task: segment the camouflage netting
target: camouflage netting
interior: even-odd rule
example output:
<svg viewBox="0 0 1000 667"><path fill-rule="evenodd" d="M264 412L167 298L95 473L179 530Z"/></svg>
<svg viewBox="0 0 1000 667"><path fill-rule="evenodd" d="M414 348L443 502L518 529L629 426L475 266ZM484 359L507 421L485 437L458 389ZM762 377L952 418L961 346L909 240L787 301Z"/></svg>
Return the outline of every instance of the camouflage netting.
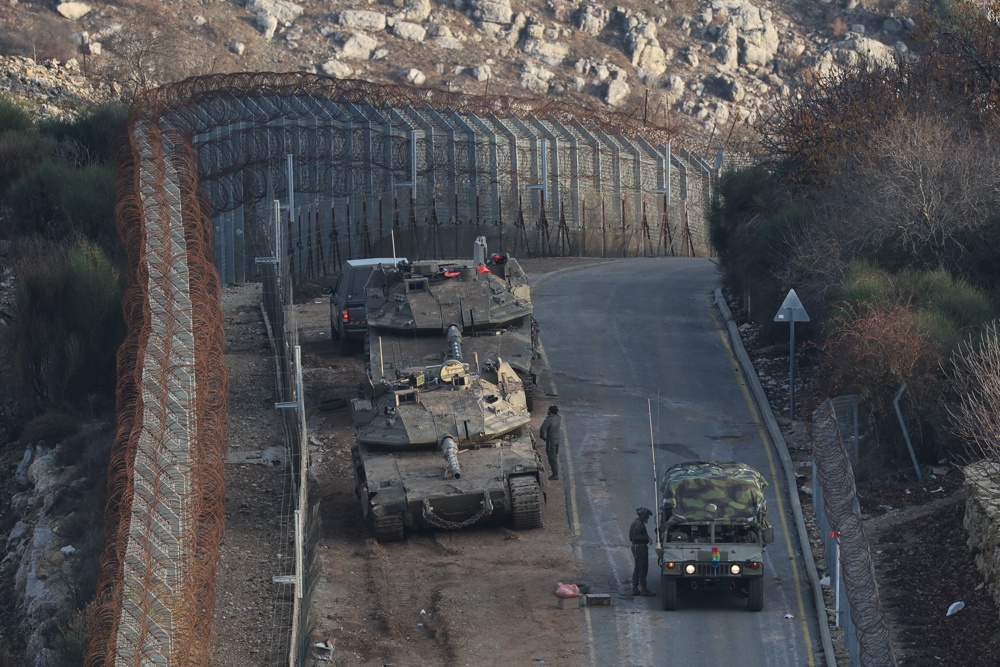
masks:
<svg viewBox="0 0 1000 667"><path fill-rule="evenodd" d="M660 487L661 498L674 506L668 524L675 525L683 523L712 521L728 523L755 523L765 507L763 490L768 484L758 471L746 464L737 462L709 462L696 461L673 465L665 472Z"/></svg>

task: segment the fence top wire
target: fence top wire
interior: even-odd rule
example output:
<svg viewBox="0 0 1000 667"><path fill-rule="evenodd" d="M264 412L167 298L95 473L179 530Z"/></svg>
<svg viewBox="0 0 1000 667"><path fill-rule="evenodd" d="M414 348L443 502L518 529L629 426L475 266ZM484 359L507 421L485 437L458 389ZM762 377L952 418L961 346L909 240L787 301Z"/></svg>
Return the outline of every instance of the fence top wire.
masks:
<svg viewBox="0 0 1000 667"><path fill-rule="evenodd" d="M623 113L582 107L550 98L524 98L509 96L490 96L397 85L378 84L355 79L338 79L302 72L246 72L198 76L143 92L132 104L131 119L149 115L162 116L177 112L187 112L193 107L215 103L223 99L243 100L249 97L257 99L316 98L372 107L378 109L413 107L458 114L484 116L492 114L500 118L550 118L566 123L577 122L610 135L619 134L626 137L642 136L653 144L683 140L678 129L656 125ZM281 116L281 104L273 104L272 113Z"/></svg>

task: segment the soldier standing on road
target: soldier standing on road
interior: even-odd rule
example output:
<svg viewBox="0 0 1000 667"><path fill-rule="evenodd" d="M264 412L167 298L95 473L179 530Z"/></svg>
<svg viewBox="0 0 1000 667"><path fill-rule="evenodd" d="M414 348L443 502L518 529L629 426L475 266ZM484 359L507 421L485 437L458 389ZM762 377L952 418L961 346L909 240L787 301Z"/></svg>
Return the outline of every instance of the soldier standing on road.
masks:
<svg viewBox="0 0 1000 667"><path fill-rule="evenodd" d="M651 596L655 594L647 588L646 582L648 570L648 545L652 542L645 524L652 513L648 508L640 507L637 511L637 517L632 523L629 531L630 535L631 549L635 564L633 571L631 596Z"/></svg>
<svg viewBox="0 0 1000 667"><path fill-rule="evenodd" d="M556 405L551 405L548 410L548 413L540 428L539 433L540 438L546 442L546 452L551 473L549 477L550 480L558 480L558 455L561 442L561 416Z"/></svg>

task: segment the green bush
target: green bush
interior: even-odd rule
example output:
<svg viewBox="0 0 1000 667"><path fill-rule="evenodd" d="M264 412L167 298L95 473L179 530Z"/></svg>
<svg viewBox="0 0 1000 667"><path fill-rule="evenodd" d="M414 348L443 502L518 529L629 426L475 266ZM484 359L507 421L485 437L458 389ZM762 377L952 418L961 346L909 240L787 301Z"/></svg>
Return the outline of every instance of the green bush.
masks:
<svg viewBox="0 0 1000 667"><path fill-rule="evenodd" d="M39 132L61 143L72 143L81 146L89 160L75 160L82 164L102 162L109 163L113 161L113 144L117 134L124 130L128 116L128 108L119 104L105 104L96 106L70 121L56 120L40 123Z"/></svg>
<svg viewBox="0 0 1000 667"><path fill-rule="evenodd" d="M114 167L95 165L80 168L49 161L15 182L10 188L8 199L16 217L16 229L22 234L37 234L50 239L63 239L79 233L109 249L117 245L117 235L114 223L115 195L115 172Z"/></svg>
<svg viewBox="0 0 1000 667"><path fill-rule="evenodd" d="M31 119L23 107L12 98L5 94L0 94L0 133L4 133L9 131L20 132L26 132L33 129L33 124Z"/></svg>
<svg viewBox="0 0 1000 667"><path fill-rule="evenodd" d="M964 281L955 279L944 270L937 270L928 272L906 271L897 276L898 288L905 299L908 297L921 307L938 311L951 322L956 329L967 330L978 329L985 323L993 319L996 313L996 307L987 294Z"/></svg>
<svg viewBox="0 0 1000 667"><path fill-rule="evenodd" d="M122 288L120 276L103 251L92 243L84 240L57 243L37 240L22 242L18 249L17 318L10 332L16 382L24 394L33 396L38 404L70 407L81 411L96 396L105 396L108 403L114 388L116 372L115 359L117 349L125 333L120 303Z"/></svg>
<svg viewBox="0 0 1000 667"><path fill-rule="evenodd" d="M51 155L53 146L51 140L26 131L10 131L0 133L0 198L4 195L15 181L30 173L40 165Z"/></svg>

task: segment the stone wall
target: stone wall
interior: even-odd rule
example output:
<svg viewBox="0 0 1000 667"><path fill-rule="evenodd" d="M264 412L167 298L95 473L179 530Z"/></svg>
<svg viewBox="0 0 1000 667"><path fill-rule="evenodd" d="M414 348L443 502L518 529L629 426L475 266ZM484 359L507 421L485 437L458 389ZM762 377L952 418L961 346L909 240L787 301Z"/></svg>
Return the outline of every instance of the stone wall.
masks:
<svg viewBox="0 0 1000 667"><path fill-rule="evenodd" d="M976 564L996 604L1000 607L1000 484L998 484L1000 465L997 461L989 461L968 466L964 469L966 494L966 508L964 525L969 536L968 545L975 555Z"/></svg>

